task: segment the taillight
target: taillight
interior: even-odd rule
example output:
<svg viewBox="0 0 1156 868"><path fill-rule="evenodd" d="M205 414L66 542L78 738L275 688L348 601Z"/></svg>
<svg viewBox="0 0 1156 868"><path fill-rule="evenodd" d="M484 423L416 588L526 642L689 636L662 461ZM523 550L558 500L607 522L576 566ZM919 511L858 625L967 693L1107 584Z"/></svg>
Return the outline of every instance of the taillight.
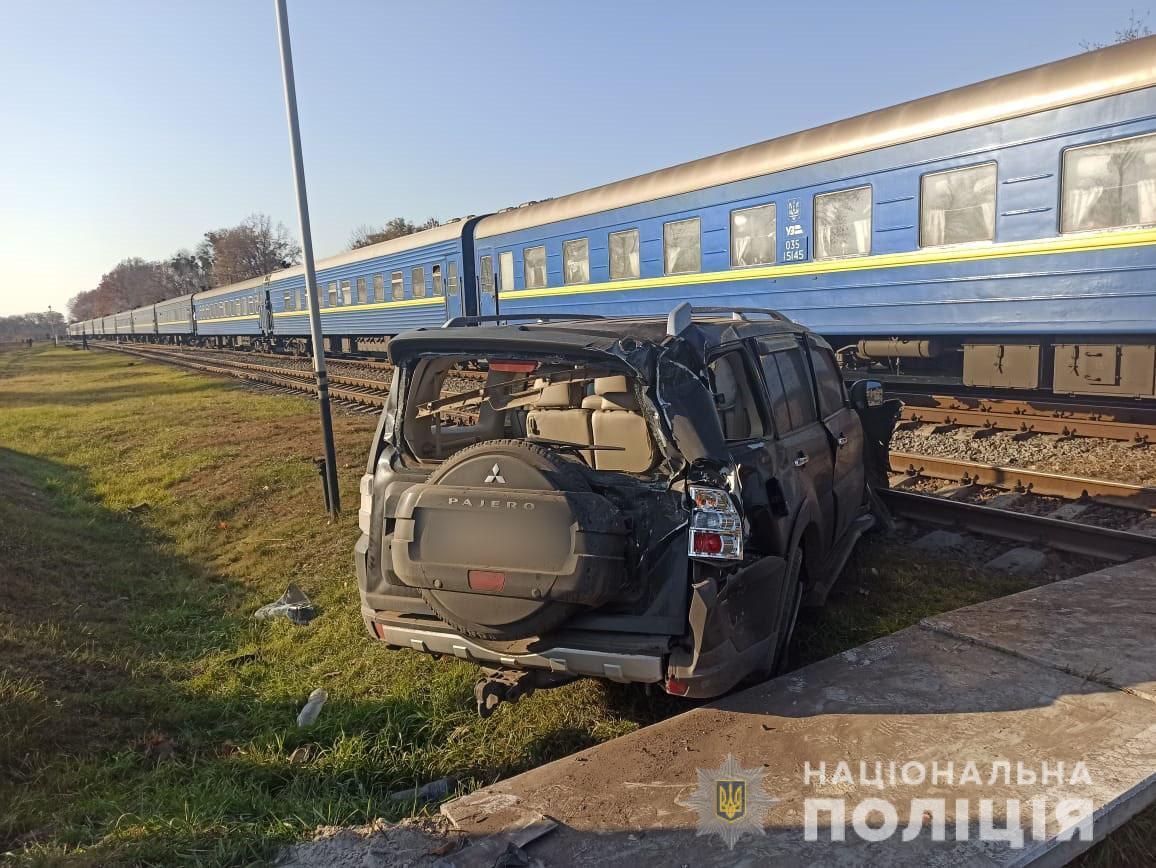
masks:
<svg viewBox="0 0 1156 868"><path fill-rule="evenodd" d="M673 677L669 677L664 684L664 688L668 694L678 696L686 696L689 692L690 684Z"/></svg>
<svg viewBox="0 0 1156 868"><path fill-rule="evenodd" d="M741 518L727 492L719 489L691 486L689 492L692 508L688 553L691 557L724 560L741 560L743 556L743 539Z"/></svg>
<svg viewBox="0 0 1156 868"><path fill-rule="evenodd" d="M487 592L503 592L505 581L505 573L483 570L469 570L467 574L468 587L472 590Z"/></svg>

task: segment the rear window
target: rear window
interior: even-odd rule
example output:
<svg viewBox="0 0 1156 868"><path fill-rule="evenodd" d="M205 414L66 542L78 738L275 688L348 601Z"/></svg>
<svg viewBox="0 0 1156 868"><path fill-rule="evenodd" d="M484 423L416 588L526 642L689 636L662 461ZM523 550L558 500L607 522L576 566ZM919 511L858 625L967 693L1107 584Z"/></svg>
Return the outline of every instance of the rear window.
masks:
<svg viewBox="0 0 1156 868"><path fill-rule="evenodd" d="M413 362L401 431L408 454L423 463L437 463L463 448L491 439L525 439L571 454L595 469L644 474L658 464L659 451L642 408L636 384L628 375L591 363L535 359L429 356Z"/></svg>

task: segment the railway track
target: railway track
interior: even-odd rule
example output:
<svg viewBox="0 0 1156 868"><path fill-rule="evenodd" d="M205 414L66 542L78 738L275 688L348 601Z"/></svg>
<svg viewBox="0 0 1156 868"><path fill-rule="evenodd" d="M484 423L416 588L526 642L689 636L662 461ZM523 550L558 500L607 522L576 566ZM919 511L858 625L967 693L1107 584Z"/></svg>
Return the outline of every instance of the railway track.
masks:
<svg viewBox="0 0 1156 868"><path fill-rule="evenodd" d="M920 479L932 479L956 483L950 490L955 497L964 496L988 487L1019 494L1055 497L1080 503L1095 503L1118 508L1156 514L1156 488L1104 480L1010 467L1005 467L937 456L891 451L892 488L905 488Z"/></svg>
<svg viewBox="0 0 1156 868"><path fill-rule="evenodd" d="M1103 507L1099 518L1134 527L1151 526L1156 509L1156 488L919 454L891 452L891 487L877 492L893 514L909 520L1117 562L1156 555L1156 534L1078 520L1086 513L1095 518L1092 506ZM1006 507L975 501L994 490L1004 493ZM934 486L933 492L911 490L922 485Z"/></svg>
<svg viewBox="0 0 1156 868"><path fill-rule="evenodd" d="M1133 532L1024 512L1003 509L926 494L896 489L883 489L877 492L892 514L919 523L925 523L1103 559L1119 563L1139 558L1156 556L1156 537Z"/></svg>
<svg viewBox="0 0 1156 868"><path fill-rule="evenodd" d="M904 403L901 427L912 429L931 424L943 432L959 428L973 428L975 437L990 436L1002 431L1014 432L1013 437L1021 439L1041 434L1057 435L1062 438L1088 437L1115 440L1141 447L1156 443L1156 409L1145 406L1129 407L1125 405L988 398L955 395L897 392L888 394Z"/></svg>
<svg viewBox="0 0 1156 868"><path fill-rule="evenodd" d="M168 362L199 371L230 376L251 382L316 396L317 390L312 370L242 360L229 356L221 356L214 351L203 352L152 347L144 348L138 345L98 343L93 342L93 346L152 360ZM375 410L383 407L388 397L389 382L381 379L351 376L341 373L329 373L329 393L333 400L355 407Z"/></svg>

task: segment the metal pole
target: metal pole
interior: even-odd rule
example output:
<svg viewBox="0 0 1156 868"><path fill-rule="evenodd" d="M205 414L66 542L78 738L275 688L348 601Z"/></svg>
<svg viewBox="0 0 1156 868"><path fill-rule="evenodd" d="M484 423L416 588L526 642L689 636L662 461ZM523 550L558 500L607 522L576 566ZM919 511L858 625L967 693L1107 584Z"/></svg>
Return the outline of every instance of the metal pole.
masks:
<svg viewBox="0 0 1156 868"><path fill-rule="evenodd" d="M326 502L332 515L340 514L340 501L322 328L301 147L286 0L274 0L277 14L277 23L288 121L304 261L314 368L317 383L325 457L325 480Z"/></svg>

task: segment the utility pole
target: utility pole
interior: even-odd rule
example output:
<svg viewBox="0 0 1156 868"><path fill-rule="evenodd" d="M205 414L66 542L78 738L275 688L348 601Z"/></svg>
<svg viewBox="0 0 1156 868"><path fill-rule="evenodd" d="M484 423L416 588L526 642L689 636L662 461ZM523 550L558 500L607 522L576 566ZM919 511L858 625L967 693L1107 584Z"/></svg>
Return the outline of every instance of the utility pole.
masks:
<svg viewBox="0 0 1156 868"><path fill-rule="evenodd" d="M326 508L333 517L340 513L340 501L323 336L311 235L300 135L286 0L275 0L283 79L303 251L314 369L317 385L325 453L323 470Z"/></svg>

